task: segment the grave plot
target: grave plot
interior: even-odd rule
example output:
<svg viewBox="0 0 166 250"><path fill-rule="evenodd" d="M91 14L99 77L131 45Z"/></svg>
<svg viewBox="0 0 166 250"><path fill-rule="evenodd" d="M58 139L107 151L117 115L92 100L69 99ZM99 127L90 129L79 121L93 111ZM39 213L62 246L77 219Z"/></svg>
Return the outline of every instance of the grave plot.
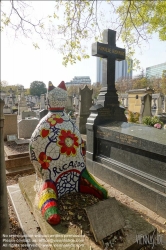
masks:
<svg viewBox="0 0 166 250"><path fill-rule="evenodd" d="M60 250L64 248L54 240L61 239L61 244L70 244L72 245L66 249L75 250L73 249L90 250L110 249L123 250L127 249L134 250L139 250L152 249L150 248L145 248L141 242L138 244L136 236L141 235L148 238L152 235L151 237L155 237L155 227L146 221L137 213L128 207L115 200L115 198L110 198L104 201L99 201L99 199L89 194L73 193L62 196L58 201L60 213L62 219L60 224L55 226L49 225L43 218L38 209L34 206L35 202L35 193L34 189L35 179L35 175L31 175L25 177L19 178L19 186L17 186L18 191L12 194L12 190L17 190L11 186L7 191L11 193L12 201L16 209L20 209L18 214L25 222L21 221L22 224L26 224L28 228L32 227L32 223L28 225L26 212L28 203L28 209L33 216L35 221L37 221L40 234L42 234L46 237L46 241L51 250ZM100 229L105 228L105 231L113 230L106 238ZM94 230L97 230L96 235L100 235L98 239L102 239L102 246L100 242L96 242L96 238L94 234ZM24 205L23 207L18 203L23 201L18 199L17 195L23 195ZM99 218L100 225L95 221ZM89 211L91 215L89 216L86 211ZM80 248L75 246L80 244ZM104 208L103 211L100 211L102 207ZM105 202L104 206L100 204ZM80 240L79 244L77 243L78 239ZM24 231L25 235L28 232ZM33 242L32 235L31 235L31 239ZM154 248L155 249L163 249L161 248ZM97 228L93 225L96 224ZM112 226L110 223L112 220ZM102 233L102 237L100 237Z"/></svg>
<svg viewBox="0 0 166 250"><path fill-rule="evenodd" d="M27 140L15 140L17 141L4 142L5 160L6 170L6 174L9 175L14 173L18 173L25 172L31 170L33 170L33 167L30 161L29 154L29 141Z"/></svg>

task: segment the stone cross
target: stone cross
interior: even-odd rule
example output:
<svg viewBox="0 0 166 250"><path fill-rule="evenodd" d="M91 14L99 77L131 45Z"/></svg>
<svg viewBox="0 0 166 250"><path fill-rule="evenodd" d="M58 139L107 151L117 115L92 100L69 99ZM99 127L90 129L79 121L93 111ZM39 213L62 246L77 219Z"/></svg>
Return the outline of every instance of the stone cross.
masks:
<svg viewBox="0 0 166 250"><path fill-rule="evenodd" d="M121 60L125 60L125 49L123 49L116 47L116 31L114 31L109 29L103 31L103 43L95 42L97 43L92 44L92 55L95 56L103 58L102 63L102 87L106 87L108 89L106 90L111 90L115 91L115 64L116 60L121 61Z"/></svg>
<svg viewBox="0 0 166 250"><path fill-rule="evenodd" d="M14 101L15 95L14 97L14 92L11 87L10 90L8 92L10 93L9 102L10 106L13 106L15 102Z"/></svg>

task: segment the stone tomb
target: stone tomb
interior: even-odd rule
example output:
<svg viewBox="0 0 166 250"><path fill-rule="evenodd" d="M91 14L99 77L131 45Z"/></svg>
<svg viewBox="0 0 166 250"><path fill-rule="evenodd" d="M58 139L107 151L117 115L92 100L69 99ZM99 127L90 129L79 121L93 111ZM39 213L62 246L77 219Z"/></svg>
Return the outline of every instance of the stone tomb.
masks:
<svg viewBox="0 0 166 250"><path fill-rule="evenodd" d="M39 119L35 118L33 119L28 119L20 120L18 123L18 138L30 138L36 127L39 121Z"/></svg>
<svg viewBox="0 0 166 250"><path fill-rule="evenodd" d="M166 139L166 130L159 130L150 127L122 122L111 122L103 125L95 126L95 132L89 129L87 133L87 154L86 159L88 168L91 172L93 174L129 196L166 219ZM93 149L91 144L95 142ZM90 158L92 154L94 158Z"/></svg>
<svg viewBox="0 0 166 250"><path fill-rule="evenodd" d="M23 111L22 114L22 119L25 119L27 117L36 117L36 112L32 111Z"/></svg>
<svg viewBox="0 0 166 250"><path fill-rule="evenodd" d="M24 140L18 139L12 142L5 142L4 148L5 152L5 161L6 171L6 175L10 175L14 173L16 174L17 173L25 172L34 169L30 161L28 149L29 149L29 140Z"/></svg>
<svg viewBox="0 0 166 250"><path fill-rule="evenodd" d="M142 96L141 99L141 107L139 121L141 124L142 122L143 117L148 116L152 116L151 106L152 100L152 95L148 94L146 94Z"/></svg>
<svg viewBox="0 0 166 250"><path fill-rule="evenodd" d="M7 140L7 135L11 135L15 134L18 135L17 128L17 115L15 114L4 114L4 140Z"/></svg>
<svg viewBox="0 0 166 250"><path fill-rule="evenodd" d="M140 113L144 111L142 110L145 109L141 106L150 106L145 104L149 103L148 102L148 101L144 99L149 99L149 97L148 98L144 97L148 94L151 96L154 92L155 91L149 88L145 88L143 89L139 89L129 90L128 93L128 110L132 112L136 112ZM146 110L146 113L150 115L151 111L151 107L149 107L148 112ZM152 98L152 97L150 98L151 100Z"/></svg>
<svg viewBox="0 0 166 250"><path fill-rule="evenodd" d="M105 46L96 44L92 46L101 50L107 57L107 64L104 65L103 72L107 81L102 83L103 86L99 95L99 98L96 105L91 108L91 113L86 125L87 129L87 142L86 161L87 167L91 173L129 196L139 202L159 215L166 218L166 132L164 129L158 130L152 127L128 123L125 120L123 115L124 113L119 107L118 98L116 92L114 79L115 73L114 65L110 68L109 61L111 56L113 65L115 62L115 50L117 57L121 55L122 51L118 49L113 49L109 45L110 41L115 40L115 32L110 30L105 30L103 36L103 41L109 43ZM94 55L99 55L97 51ZM110 98L106 98L109 94ZM108 66L110 69L108 73Z"/></svg>

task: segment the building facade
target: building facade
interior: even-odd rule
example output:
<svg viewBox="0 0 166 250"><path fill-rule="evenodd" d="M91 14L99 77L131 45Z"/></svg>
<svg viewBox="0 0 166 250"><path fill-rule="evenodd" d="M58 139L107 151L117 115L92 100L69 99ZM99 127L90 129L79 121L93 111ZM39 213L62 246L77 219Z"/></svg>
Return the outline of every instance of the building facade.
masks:
<svg viewBox="0 0 166 250"><path fill-rule="evenodd" d="M163 71L164 70L166 70L166 62L161 64L160 64L149 67L146 68L146 77L149 78L154 77L158 78L162 77Z"/></svg>
<svg viewBox="0 0 166 250"><path fill-rule="evenodd" d="M115 70L115 82L119 81L117 80L126 79L132 79L132 71L131 69L128 73L128 64L127 60L122 60L124 61L116 61ZM102 59L98 57L96 58L97 60L97 72L96 79L97 81L95 82L99 82L102 83ZM131 59L130 62L130 63L132 69L132 65L133 61Z"/></svg>
<svg viewBox="0 0 166 250"><path fill-rule="evenodd" d="M91 85L91 80L89 76L75 76L70 82L66 82L65 84L67 87L73 85L83 85L81 84Z"/></svg>

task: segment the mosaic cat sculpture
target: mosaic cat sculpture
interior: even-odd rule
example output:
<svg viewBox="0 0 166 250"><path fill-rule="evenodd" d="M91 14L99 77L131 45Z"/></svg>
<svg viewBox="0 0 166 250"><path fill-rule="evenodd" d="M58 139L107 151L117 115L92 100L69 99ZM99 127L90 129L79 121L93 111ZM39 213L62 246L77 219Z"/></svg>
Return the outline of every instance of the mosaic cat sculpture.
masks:
<svg viewBox="0 0 166 250"><path fill-rule="evenodd" d="M46 220L51 224L58 224L60 221L60 216L58 210L58 203L57 205L58 198L67 193L74 192L79 192L92 194L100 199L104 199L107 198L107 191L99 185L86 169L82 147L83 143L78 128L65 112L64 109L67 99L67 93L65 83L61 82L57 88L53 86L51 82L49 82L48 93L48 114L42 118L32 135L30 143L30 158L37 173L36 188L38 200L38 206Z"/></svg>

